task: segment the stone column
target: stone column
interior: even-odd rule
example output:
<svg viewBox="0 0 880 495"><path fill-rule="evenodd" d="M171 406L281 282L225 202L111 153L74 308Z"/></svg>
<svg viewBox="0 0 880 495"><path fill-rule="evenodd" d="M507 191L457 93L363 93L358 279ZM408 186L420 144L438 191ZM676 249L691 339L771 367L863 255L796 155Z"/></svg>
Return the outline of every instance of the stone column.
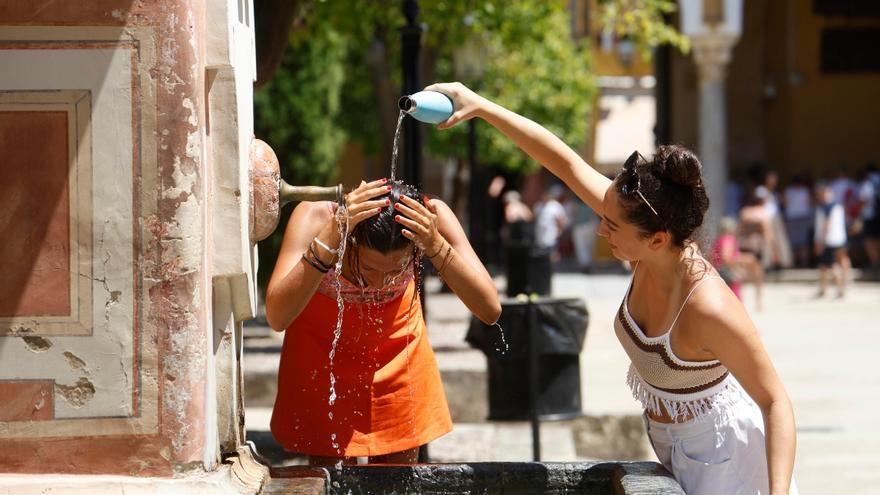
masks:
<svg viewBox="0 0 880 495"><path fill-rule="evenodd" d="M694 57L698 70L700 91L699 106L699 147L698 154L702 162L704 181L711 204L704 226L708 239L713 239L717 233L719 222L724 210L727 175L726 91L725 84L726 71L737 36L719 34L692 37L692 42Z"/></svg>

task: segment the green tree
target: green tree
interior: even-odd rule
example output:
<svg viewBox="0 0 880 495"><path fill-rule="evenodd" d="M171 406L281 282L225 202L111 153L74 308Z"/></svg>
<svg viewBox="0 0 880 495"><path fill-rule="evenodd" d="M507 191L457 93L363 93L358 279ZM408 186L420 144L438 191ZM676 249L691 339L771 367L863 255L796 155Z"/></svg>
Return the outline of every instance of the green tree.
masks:
<svg viewBox="0 0 880 495"><path fill-rule="evenodd" d="M389 164L398 112L396 102L401 93L399 26L405 25L400 0L341 1L335 0L299 0L292 35L280 69L268 85L255 94L255 134L270 143L278 155L286 181L296 184L326 184L335 179L335 168L345 142L357 140L368 154L378 155ZM435 0L421 2L420 21L427 26L421 49L423 83L459 80L506 107L540 122L572 146L579 149L587 139L592 104L597 92L590 69L589 44L571 39L569 0ZM603 20L620 36L630 36L645 53L660 43L673 43L686 49L686 40L662 21L674 7L674 3L666 0L600 0ZM525 173L539 167L497 131L481 131L478 150L481 163L497 165ZM441 133L425 125L427 153L435 157L462 160L466 153L465 125ZM481 76L468 79L456 71L456 58L464 44L480 47L482 63ZM265 268L270 268L283 231L283 223L273 237L260 246Z"/></svg>
<svg viewBox="0 0 880 495"><path fill-rule="evenodd" d="M690 47L689 40L665 21L677 8L676 2L672 0L599 0L601 22L607 29L611 29L618 38L628 38L633 40L638 50L645 59L650 59L653 49L661 45L668 44L676 47L686 53Z"/></svg>
<svg viewBox="0 0 880 495"><path fill-rule="evenodd" d="M541 121L575 147L582 145L586 136L590 109L596 93L590 72L588 47L572 41L568 3L564 0L521 0L510 2L467 0L440 0L422 3L420 18L428 27L423 38L421 79L426 84L436 81L462 79L455 71L455 55L464 40L481 40L484 56L482 77L465 82L510 108ZM297 35L310 38L326 31L344 33L349 40L348 60L353 63L347 68L341 99L344 109L335 124L370 151L378 151L388 162L396 120L396 101L400 94L399 37L397 27L405 24L397 2L374 1L370 2L320 2L315 4L306 28ZM537 166L500 135L492 133L479 142L482 161L521 171L532 170ZM426 127L428 152L437 157L459 157L465 154L463 129L440 133Z"/></svg>
<svg viewBox="0 0 880 495"><path fill-rule="evenodd" d="M445 63L437 65L440 79L450 80L461 79L482 94L504 106L540 122L574 148L580 148L585 143L592 104L597 92L591 70L588 45L573 41L570 29L571 21L566 2L562 1L530 2L513 2L501 8L490 2L484 3L480 9L471 13L469 19L473 26L469 42L479 45L478 51L483 54L484 71L479 78L469 80L455 71L455 51L442 59ZM478 152L480 162L501 166L513 171L530 172L539 166L500 133L486 130L480 133ZM449 131L432 132L429 141L429 151L436 156L461 156L465 151L465 126L460 126Z"/></svg>
<svg viewBox="0 0 880 495"><path fill-rule="evenodd" d="M340 113L340 102L345 76L348 39L330 28L307 36L295 36L284 55L281 68L267 86L254 94L255 135L271 144L279 158L284 178L292 184L324 184L334 178L336 165L348 134L336 124Z"/></svg>

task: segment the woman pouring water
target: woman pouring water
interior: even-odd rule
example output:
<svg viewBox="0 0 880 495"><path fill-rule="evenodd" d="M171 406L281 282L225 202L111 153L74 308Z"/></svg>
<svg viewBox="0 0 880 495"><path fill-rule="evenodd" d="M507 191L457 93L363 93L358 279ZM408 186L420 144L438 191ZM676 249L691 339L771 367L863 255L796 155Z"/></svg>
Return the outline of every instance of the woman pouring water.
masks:
<svg viewBox="0 0 880 495"><path fill-rule="evenodd" d="M600 216L598 234L606 237L614 255L635 265L631 283L614 321L615 332L631 361L627 384L645 409L645 423L657 457L670 470L688 494L781 494L798 493L792 478L796 439L792 404L745 309L701 252L693 237L703 221L709 202L703 182L700 161L691 151L679 146L661 146L649 160L634 151L613 182L591 167L557 137L539 125L478 95L458 83L432 85L425 89L444 93L454 101L454 114L438 128L445 129L471 118L480 117L495 127L561 180Z"/></svg>
<svg viewBox="0 0 880 495"><path fill-rule="evenodd" d="M499 298L492 279L472 249L458 220L445 203L424 196L411 187L383 179L364 183L346 195L344 208L328 202L301 202L292 213L266 295L267 318L272 329L285 332L271 430L277 441L288 450L308 454L313 465L331 465L367 456L372 463L416 463L419 447L451 431L452 425L435 357L429 344L418 292L420 259L425 256L456 295L481 321L494 324L501 312Z"/></svg>

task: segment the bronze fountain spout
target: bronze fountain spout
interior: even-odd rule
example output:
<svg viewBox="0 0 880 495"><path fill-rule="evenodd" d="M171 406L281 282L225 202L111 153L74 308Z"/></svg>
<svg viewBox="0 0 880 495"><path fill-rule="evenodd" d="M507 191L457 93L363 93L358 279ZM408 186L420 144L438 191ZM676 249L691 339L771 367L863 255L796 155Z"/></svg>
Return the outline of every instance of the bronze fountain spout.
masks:
<svg viewBox="0 0 880 495"><path fill-rule="evenodd" d="M268 237L277 227L280 216L280 209L288 203L298 201L318 201L327 200L342 203L344 196L341 184L327 187L311 186L293 186L285 182L281 177L278 159L271 147L261 139L253 138L250 148L250 241L255 243Z"/></svg>

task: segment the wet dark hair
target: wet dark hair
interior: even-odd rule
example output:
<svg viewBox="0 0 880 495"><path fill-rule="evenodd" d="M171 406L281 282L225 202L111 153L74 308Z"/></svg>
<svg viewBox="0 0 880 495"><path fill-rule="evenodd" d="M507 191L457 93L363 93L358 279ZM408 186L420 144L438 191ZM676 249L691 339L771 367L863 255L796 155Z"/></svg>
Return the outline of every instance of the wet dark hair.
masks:
<svg viewBox="0 0 880 495"><path fill-rule="evenodd" d="M698 228L702 225L709 201L702 178L700 161L692 151L680 145L664 145L657 148L652 160L648 161L636 151L625 162L621 171L615 179L613 185L618 193L626 222L633 224L647 236L659 231L668 231L675 246L684 247L685 242L693 239Z"/></svg>
<svg viewBox="0 0 880 495"><path fill-rule="evenodd" d="M400 196L404 195L424 205L423 195L413 186L399 182L391 183L392 189L386 194L372 199L377 200L390 199L390 204L377 215L371 217L359 223L350 234L357 245L368 247L385 254L413 245L412 241L402 235L403 225L393 219L398 214L394 207L396 203L400 201Z"/></svg>
<svg viewBox="0 0 880 495"><path fill-rule="evenodd" d="M408 247L412 250L414 276L418 285L420 274L420 250L411 240L402 235L402 231L405 227L393 219L398 213L395 209L395 204L399 202L401 196L406 196L424 205L423 194L411 185L396 181L390 184L392 189L386 194L372 198L375 200L390 199L390 204L379 213L359 223L349 235L351 254L349 258L350 268L360 282L364 280L360 272L359 253L358 247L365 247L373 249L383 254L388 254Z"/></svg>

